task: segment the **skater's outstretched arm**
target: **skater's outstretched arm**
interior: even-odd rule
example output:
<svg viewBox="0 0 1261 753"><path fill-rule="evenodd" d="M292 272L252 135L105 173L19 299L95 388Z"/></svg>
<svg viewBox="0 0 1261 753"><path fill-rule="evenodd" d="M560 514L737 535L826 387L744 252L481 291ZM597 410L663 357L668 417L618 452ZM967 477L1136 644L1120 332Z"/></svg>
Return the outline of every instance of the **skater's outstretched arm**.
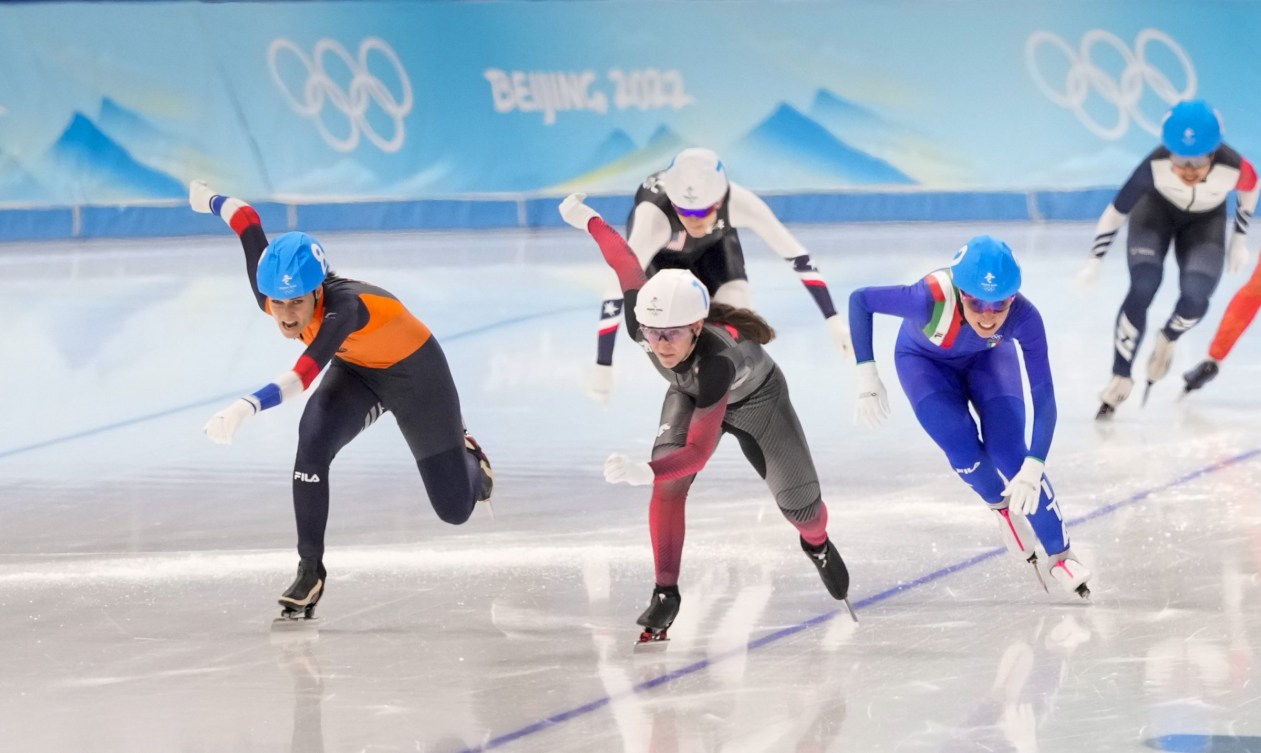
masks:
<svg viewBox="0 0 1261 753"><path fill-rule="evenodd" d="M874 361L874 346L873 342L874 314L878 313L905 318L927 319L934 307L934 298L926 280L922 280L914 285L876 286L860 288L852 292L849 299L849 317L855 357L858 363ZM944 315L949 316L956 312L942 310Z"/></svg>
<svg viewBox="0 0 1261 753"><path fill-rule="evenodd" d="M648 280L638 258L628 244L616 230L609 226L597 212L584 203L585 194L573 193L560 203L559 211L566 222L577 229L589 232L595 239L606 261L615 273L624 299L623 312L627 322L628 334L633 338L638 338L638 326L633 314L635 294Z"/></svg>
<svg viewBox="0 0 1261 753"><path fill-rule="evenodd" d="M239 236L244 252L248 278L259 308L267 312L266 296L259 292L257 281L257 268L259 259L268 245L268 240L255 209L240 199L214 194L205 181L195 180L190 183L189 203L192 209L200 213L209 213L219 217Z"/></svg>
<svg viewBox="0 0 1261 753"><path fill-rule="evenodd" d="M735 183L730 183L728 203L729 218L734 227L752 229L774 252L791 265L823 316L836 346L841 355L848 356L852 354L849 329L843 318L838 315L825 278L813 262L808 251L782 223L765 201L749 190Z"/></svg>
<svg viewBox="0 0 1261 753"><path fill-rule="evenodd" d="M213 442L228 444L244 420L262 410L274 407L306 390L338 351L349 336L369 324L374 314L352 284L345 285L344 292L329 294L328 285L322 284L310 294L314 309L309 322L301 333L286 335L300 340L308 345L291 370L284 371L271 382L234 402L211 418L202 429ZM259 290L257 275L258 262L269 244L256 211L244 201L216 194L202 180L190 183L189 205L196 211L220 216L240 237L245 256L250 282L260 309L273 315L272 306L285 303L278 300L274 302ZM403 307L397 301L374 295L378 316L392 318ZM422 338L429 336L426 329Z"/></svg>

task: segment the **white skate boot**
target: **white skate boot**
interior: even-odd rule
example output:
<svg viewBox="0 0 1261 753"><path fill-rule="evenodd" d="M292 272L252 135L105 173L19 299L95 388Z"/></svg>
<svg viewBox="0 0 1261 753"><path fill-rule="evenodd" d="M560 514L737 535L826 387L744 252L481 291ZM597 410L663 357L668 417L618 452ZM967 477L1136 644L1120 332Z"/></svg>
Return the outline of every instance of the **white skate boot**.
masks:
<svg viewBox="0 0 1261 753"><path fill-rule="evenodd" d="M1036 536L1026 516L1011 512L1008 507L993 510L998 520L1001 538L1008 551L1022 561L1032 565L1036 576L1043 588L1047 590L1046 584L1039 568L1036 547Z"/></svg>
<svg viewBox="0 0 1261 753"><path fill-rule="evenodd" d="M1052 579L1061 585L1066 592L1077 595L1089 601L1091 593L1086 583L1092 576L1092 571L1068 550L1048 557L1048 570Z"/></svg>
<svg viewBox="0 0 1261 753"><path fill-rule="evenodd" d="M1096 420L1108 418L1115 412L1117 406L1128 398L1133 387L1133 378L1113 375L1105 388L1100 395L1101 405L1096 415Z"/></svg>
<svg viewBox="0 0 1261 753"><path fill-rule="evenodd" d="M1142 404L1146 404L1152 385L1168 375L1173 359L1176 342L1167 338L1162 330L1157 335L1154 349L1150 356L1147 368L1147 385L1143 395Z"/></svg>

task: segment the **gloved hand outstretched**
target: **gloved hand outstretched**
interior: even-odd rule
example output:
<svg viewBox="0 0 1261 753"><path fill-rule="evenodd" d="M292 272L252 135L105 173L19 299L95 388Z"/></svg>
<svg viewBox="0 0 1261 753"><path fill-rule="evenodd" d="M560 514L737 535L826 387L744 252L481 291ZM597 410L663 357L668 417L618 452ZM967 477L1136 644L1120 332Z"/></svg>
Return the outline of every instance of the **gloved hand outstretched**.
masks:
<svg viewBox="0 0 1261 753"><path fill-rule="evenodd" d="M1092 287L1099 276L1102 266L1103 257L1097 256L1090 256L1077 272L1075 276L1075 282L1078 287L1084 289Z"/></svg>
<svg viewBox="0 0 1261 753"><path fill-rule="evenodd" d="M190 206L195 212L207 214L212 213L211 200L216 194L210 188L205 181L200 179L189 182L189 202Z"/></svg>
<svg viewBox="0 0 1261 753"><path fill-rule="evenodd" d="M596 363L589 374L585 391L587 396L605 406L609 404L613 383L613 366Z"/></svg>
<svg viewBox="0 0 1261 753"><path fill-rule="evenodd" d="M620 453L613 453L606 460L604 464L604 475L607 482L612 483L626 483L634 486L651 485L655 479L655 473L647 463L631 461L627 455Z"/></svg>
<svg viewBox="0 0 1261 753"><path fill-rule="evenodd" d="M850 331L846 323L839 314L826 318L825 322L838 351L843 357L848 358L852 357L853 353Z"/></svg>
<svg viewBox="0 0 1261 753"><path fill-rule="evenodd" d="M587 231L589 220L601 217L596 211L584 203L586 193L572 193L559 204L559 212L566 223L579 230Z"/></svg>
<svg viewBox="0 0 1261 753"><path fill-rule="evenodd" d="M245 398L240 398L213 416L203 427L203 431L210 440L217 444L231 444L233 437L243 422L257 412L255 405Z"/></svg>
<svg viewBox="0 0 1261 753"><path fill-rule="evenodd" d="M1017 473L1011 479L1002 493L1004 497L1008 497L1009 510L1025 515L1032 515L1038 511L1044 467L1044 463L1032 457L1026 457Z"/></svg>
<svg viewBox="0 0 1261 753"><path fill-rule="evenodd" d="M890 414L887 392L878 374L876 366L872 360L857 365L855 376L856 388L855 423L871 428L879 426Z"/></svg>
<svg viewBox="0 0 1261 753"><path fill-rule="evenodd" d="M1227 268L1229 273L1234 274L1239 272L1246 268L1249 258L1249 253L1246 241L1246 236L1242 235L1234 234L1229 246L1227 260Z"/></svg>

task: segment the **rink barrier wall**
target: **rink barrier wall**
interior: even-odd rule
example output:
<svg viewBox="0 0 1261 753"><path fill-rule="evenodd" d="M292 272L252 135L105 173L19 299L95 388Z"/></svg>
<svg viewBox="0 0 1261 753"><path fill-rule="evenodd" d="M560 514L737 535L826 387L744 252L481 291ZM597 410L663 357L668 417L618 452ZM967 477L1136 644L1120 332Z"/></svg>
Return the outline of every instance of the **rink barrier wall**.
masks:
<svg viewBox="0 0 1261 753"><path fill-rule="evenodd" d="M782 221L791 224L818 224L871 222L1088 221L1097 218L1115 194L1115 187L1080 190L957 192L925 191L779 194L762 196ZM562 197L509 197L310 203L255 203L265 227L277 232L298 229L311 232L353 232L554 228L564 226L556 207ZM41 207L0 209L0 242L193 236L222 233L221 219L192 212L183 201L150 205ZM589 196L588 203L619 228L631 210L631 196Z"/></svg>

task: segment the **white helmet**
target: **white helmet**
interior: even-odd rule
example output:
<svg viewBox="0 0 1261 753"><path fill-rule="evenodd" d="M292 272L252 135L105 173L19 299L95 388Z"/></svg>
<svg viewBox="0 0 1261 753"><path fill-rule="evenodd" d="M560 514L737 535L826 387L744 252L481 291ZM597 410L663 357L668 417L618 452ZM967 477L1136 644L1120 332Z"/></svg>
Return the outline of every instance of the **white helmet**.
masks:
<svg viewBox="0 0 1261 753"><path fill-rule="evenodd" d="M634 312L636 318L641 326L656 328L681 327L705 319L709 313L710 299L708 290L690 271L682 269L663 269L650 278L638 292Z"/></svg>
<svg viewBox="0 0 1261 753"><path fill-rule="evenodd" d="M728 181L724 166L716 153L711 150L702 148L691 148L681 151L674 159L661 178L668 197L673 204L684 209L694 210L707 209L720 201L728 190Z"/></svg>

